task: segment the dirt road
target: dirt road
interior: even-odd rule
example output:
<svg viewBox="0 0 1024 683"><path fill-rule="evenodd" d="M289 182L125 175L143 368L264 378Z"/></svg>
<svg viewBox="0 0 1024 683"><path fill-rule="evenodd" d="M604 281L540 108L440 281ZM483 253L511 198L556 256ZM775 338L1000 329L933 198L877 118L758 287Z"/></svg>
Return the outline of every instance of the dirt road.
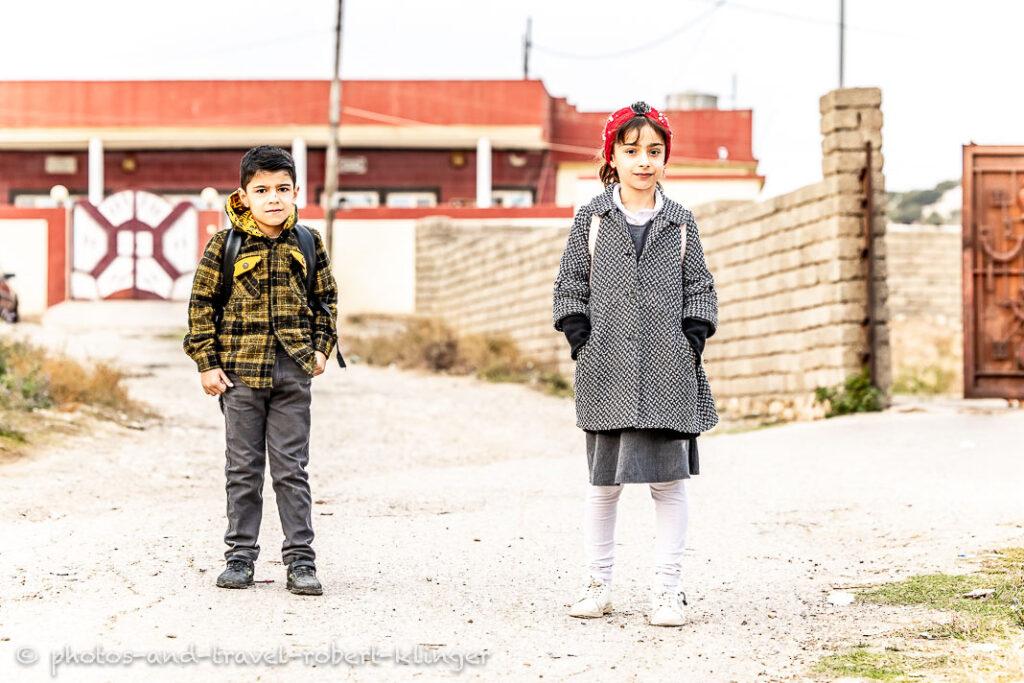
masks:
<svg viewBox="0 0 1024 683"><path fill-rule="evenodd" d="M21 332L75 352L116 358L134 373L131 392L160 411L161 419L142 431L110 425L41 448L31 457L0 466L0 680L70 680L435 680L455 677L564 680L802 681L821 655L866 633L882 633L915 614L887 607L826 605L830 587L868 584L926 571L958 569L957 555L1021 542L1024 414L992 403L941 402L846 418L706 438L702 443L702 474L688 483L691 521L683 583L690 599L688 624L678 630L647 627L644 614L653 528L653 505L645 486L629 487L622 499L619 519L614 613L605 620L578 621L565 615L565 605L579 584L585 462L571 401L546 397L526 388L356 366L343 373L336 367L314 382L311 476L322 598L300 598L285 592L279 529L269 479L256 579L273 580L242 592L216 589L213 582L222 565L224 518L222 421L215 400L202 395L194 367L165 331L184 327L176 306L147 315L128 315L120 336L93 332L72 314Z"/></svg>

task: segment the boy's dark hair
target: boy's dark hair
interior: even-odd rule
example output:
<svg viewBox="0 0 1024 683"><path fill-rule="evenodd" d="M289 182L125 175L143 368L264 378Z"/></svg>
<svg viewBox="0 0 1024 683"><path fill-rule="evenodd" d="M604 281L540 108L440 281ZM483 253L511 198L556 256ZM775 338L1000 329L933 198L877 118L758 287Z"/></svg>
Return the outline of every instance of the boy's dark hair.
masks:
<svg viewBox="0 0 1024 683"><path fill-rule="evenodd" d="M628 144L626 138L631 132L636 134L629 137L630 141L635 142L639 139L643 127L648 126L659 135L663 143L667 141L668 137L667 131L657 122L646 116L638 115L630 119L620 126L614 139L612 149L619 144ZM604 186L608 186L619 181L617 170L605 161L599 170L599 176Z"/></svg>
<svg viewBox="0 0 1024 683"><path fill-rule="evenodd" d="M248 184L257 173L263 171L287 171L294 186L297 180L294 158L286 151L280 147L263 145L250 149L243 157L240 164L240 186L244 191Z"/></svg>

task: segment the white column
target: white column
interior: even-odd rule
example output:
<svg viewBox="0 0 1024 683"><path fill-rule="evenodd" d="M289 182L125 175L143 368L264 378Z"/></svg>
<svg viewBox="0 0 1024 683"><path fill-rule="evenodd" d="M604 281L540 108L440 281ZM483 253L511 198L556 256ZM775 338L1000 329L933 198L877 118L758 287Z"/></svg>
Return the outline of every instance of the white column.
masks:
<svg viewBox="0 0 1024 683"><path fill-rule="evenodd" d="M492 164L491 145L488 138L480 138L477 143L477 164L476 203L478 208L490 208L492 203Z"/></svg>
<svg viewBox="0 0 1024 683"><path fill-rule="evenodd" d="M91 204L98 205L104 200L104 158L103 141L99 138L91 138L89 142L88 153L88 199Z"/></svg>
<svg viewBox="0 0 1024 683"><path fill-rule="evenodd" d="M301 209L306 207L307 197L307 146L304 138L295 138L292 142L292 155L295 162L296 170L296 182L298 189L298 194L296 200L296 206Z"/></svg>

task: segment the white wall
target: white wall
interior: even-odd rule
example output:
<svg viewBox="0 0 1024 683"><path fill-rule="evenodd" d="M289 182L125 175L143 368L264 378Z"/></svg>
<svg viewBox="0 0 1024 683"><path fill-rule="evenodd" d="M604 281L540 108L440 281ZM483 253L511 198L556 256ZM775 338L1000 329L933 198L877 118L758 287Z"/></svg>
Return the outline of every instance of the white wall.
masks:
<svg viewBox="0 0 1024 683"><path fill-rule="evenodd" d="M691 208L700 204L724 200L752 200L756 199L760 190L760 182L756 179L702 179L698 180L681 178L676 180L670 177L662 182L666 195L687 208Z"/></svg>
<svg viewBox="0 0 1024 683"><path fill-rule="evenodd" d="M336 220L334 226L332 263L339 290L339 316L359 313L413 314L415 308L415 220ZM303 224L324 233L324 220L304 220Z"/></svg>
<svg viewBox="0 0 1024 683"><path fill-rule="evenodd" d="M5 272L12 272L17 275L9 282L19 295L20 314L25 315L41 315L46 309L48 273L48 222L43 219L0 219L0 268Z"/></svg>
<svg viewBox="0 0 1024 683"><path fill-rule="evenodd" d="M753 200L757 198L761 188L759 179L744 179L726 178L718 179L706 178L696 179L683 176L674 178L671 174L661 183L668 197L688 208L701 204L722 200ZM593 171L583 171L574 167L559 168L557 178L557 188L556 203L563 206L582 206L604 190L601 181L593 177Z"/></svg>

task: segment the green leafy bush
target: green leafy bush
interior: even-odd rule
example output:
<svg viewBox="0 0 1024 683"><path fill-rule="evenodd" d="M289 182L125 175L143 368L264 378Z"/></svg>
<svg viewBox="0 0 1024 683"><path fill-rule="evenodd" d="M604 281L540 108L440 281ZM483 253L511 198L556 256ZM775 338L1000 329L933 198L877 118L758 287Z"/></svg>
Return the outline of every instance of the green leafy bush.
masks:
<svg viewBox="0 0 1024 683"><path fill-rule="evenodd" d="M833 388L821 387L815 388L815 402L828 406L826 417L830 417L861 412L876 412L881 410L881 391L871 383L867 367L864 367L860 372L850 375L842 386Z"/></svg>

